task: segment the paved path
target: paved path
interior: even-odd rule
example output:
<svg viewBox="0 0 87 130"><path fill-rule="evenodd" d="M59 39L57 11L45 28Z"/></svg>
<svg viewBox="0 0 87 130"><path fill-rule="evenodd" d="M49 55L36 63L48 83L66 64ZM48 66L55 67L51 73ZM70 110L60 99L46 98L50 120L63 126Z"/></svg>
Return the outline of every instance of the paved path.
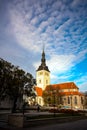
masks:
<svg viewBox="0 0 87 130"><path fill-rule="evenodd" d="M83 119L81 120L80 120L72 122L57 124L49 124L51 125L46 124L45 126L43 125L44 126L39 125L41 126L36 126L28 128L16 128L16 129L12 127L13 128L10 127L9 129L9 126L7 130L87 130L87 119ZM50 114L47 112L42 112L32 111L29 113L25 113L31 115L36 115L36 116L40 114L40 115L44 114L42 115L46 114ZM7 125L6 122L0 122L0 126L6 126L4 128L8 127L5 125ZM0 130L4 130L2 129L0 129ZM20 114L22 113L17 113Z"/></svg>
<svg viewBox="0 0 87 130"><path fill-rule="evenodd" d="M35 127L23 129L26 130L87 130L87 119L83 119L85 120L80 120L72 122L67 123L55 124L43 126Z"/></svg>

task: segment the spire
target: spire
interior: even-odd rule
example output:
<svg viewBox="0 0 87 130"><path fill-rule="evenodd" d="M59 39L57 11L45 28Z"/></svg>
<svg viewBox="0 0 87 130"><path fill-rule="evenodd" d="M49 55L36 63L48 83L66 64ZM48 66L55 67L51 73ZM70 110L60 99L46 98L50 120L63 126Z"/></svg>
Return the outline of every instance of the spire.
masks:
<svg viewBox="0 0 87 130"><path fill-rule="evenodd" d="M41 64L37 70L37 71L41 70L45 70L50 72L47 66L46 67L46 62L44 49L44 43L43 45L43 49L42 53Z"/></svg>
<svg viewBox="0 0 87 130"><path fill-rule="evenodd" d="M43 45L43 51L44 53L45 46L44 42Z"/></svg>
<svg viewBox="0 0 87 130"><path fill-rule="evenodd" d="M44 45L43 43L43 50L42 55L41 64L43 67L47 65L46 64L45 62L46 62L45 58Z"/></svg>

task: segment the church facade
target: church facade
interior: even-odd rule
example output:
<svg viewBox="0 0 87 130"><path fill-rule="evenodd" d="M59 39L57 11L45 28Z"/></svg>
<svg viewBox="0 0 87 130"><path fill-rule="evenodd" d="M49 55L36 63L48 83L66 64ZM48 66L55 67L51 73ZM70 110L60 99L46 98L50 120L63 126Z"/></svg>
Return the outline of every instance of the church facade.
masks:
<svg viewBox="0 0 87 130"><path fill-rule="evenodd" d="M84 96L83 94L79 92L79 88L76 86L74 82L68 82L64 83L54 84L51 85L50 82L50 72L47 65L46 64L45 54L44 49L43 49L41 61L41 64L36 71L36 82L37 86L35 88L37 94L36 99L37 104L41 105L41 106L45 105L44 102L44 100L42 96L43 92L46 88L50 86L50 85L55 88L59 90L59 95L58 95L60 99L59 105L60 105L66 108L81 109L83 109L84 105Z"/></svg>

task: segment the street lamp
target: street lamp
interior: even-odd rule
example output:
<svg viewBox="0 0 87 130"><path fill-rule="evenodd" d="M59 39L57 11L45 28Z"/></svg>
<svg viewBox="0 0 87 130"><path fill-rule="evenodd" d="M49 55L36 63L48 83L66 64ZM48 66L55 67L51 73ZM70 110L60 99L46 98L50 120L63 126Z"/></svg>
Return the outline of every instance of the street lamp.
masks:
<svg viewBox="0 0 87 130"><path fill-rule="evenodd" d="M73 82L71 85L71 111L73 107L72 100L72 90Z"/></svg>
<svg viewBox="0 0 87 130"><path fill-rule="evenodd" d="M71 95L71 111L72 109L72 93Z"/></svg>
<svg viewBox="0 0 87 130"><path fill-rule="evenodd" d="M53 90L53 94L54 100L54 118L55 116L55 96L56 90Z"/></svg>
<svg viewBox="0 0 87 130"><path fill-rule="evenodd" d="M25 108L26 96L25 91L26 89L24 87L23 92L23 107L22 105L23 109L23 114L24 116Z"/></svg>
<svg viewBox="0 0 87 130"><path fill-rule="evenodd" d="M72 90L73 82L71 85L71 112L73 116L73 107L72 96Z"/></svg>
<svg viewBox="0 0 87 130"><path fill-rule="evenodd" d="M23 108L22 112L23 110L23 115L24 115L26 103L27 103L27 92L29 91L28 84L29 83L26 83L23 88L23 103L22 110Z"/></svg>

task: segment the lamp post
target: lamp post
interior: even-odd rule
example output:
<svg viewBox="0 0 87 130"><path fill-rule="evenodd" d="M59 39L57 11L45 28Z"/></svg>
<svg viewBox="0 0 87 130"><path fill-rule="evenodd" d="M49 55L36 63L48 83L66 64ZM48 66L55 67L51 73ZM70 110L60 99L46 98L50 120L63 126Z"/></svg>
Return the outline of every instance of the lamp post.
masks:
<svg viewBox="0 0 87 130"><path fill-rule="evenodd" d="M72 90L73 82L71 85L71 112L73 116L73 108L72 97Z"/></svg>
<svg viewBox="0 0 87 130"><path fill-rule="evenodd" d="M71 111L73 107L72 100L72 90L73 82L71 85Z"/></svg>
<svg viewBox="0 0 87 130"><path fill-rule="evenodd" d="M29 91L27 87L28 83L26 83L23 88L23 103L22 110L23 108L22 112L23 110L23 115L24 115L26 103L27 95L27 93L25 92Z"/></svg>
<svg viewBox="0 0 87 130"><path fill-rule="evenodd" d="M23 107L22 105L23 109L23 114L24 116L25 108L25 102L26 100L25 89L23 91Z"/></svg>
<svg viewBox="0 0 87 130"><path fill-rule="evenodd" d="M53 90L53 94L54 100L54 118L55 116L55 96L56 90Z"/></svg>
<svg viewBox="0 0 87 130"><path fill-rule="evenodd" d="M71 111L72 109L72 93L71 95Z"/></svg>

